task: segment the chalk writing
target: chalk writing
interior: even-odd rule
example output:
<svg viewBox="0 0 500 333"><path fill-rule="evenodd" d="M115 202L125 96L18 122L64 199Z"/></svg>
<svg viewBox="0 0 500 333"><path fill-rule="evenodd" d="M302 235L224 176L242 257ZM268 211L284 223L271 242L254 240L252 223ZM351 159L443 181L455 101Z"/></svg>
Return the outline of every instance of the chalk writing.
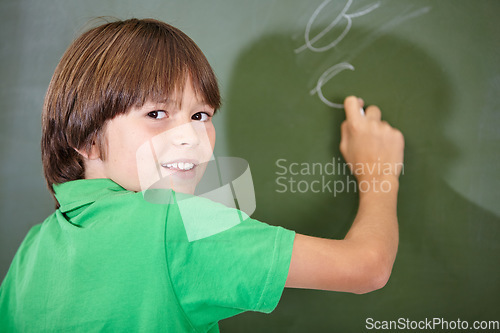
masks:
<svg viewBox="0 0 500 333"><path fill-rule="evenodd" d="M305 39L305 44L295 50L295 53L299 53L307 49L316 52L324 52L336 46L348 33L352 25L352 18L363 16L369 13L380 6L380 3L376 3L358 12L350 14L346 14L352 4L353 0L349 0L339 15L324 29L312 39L310 39L310 31L313 24L319 14L332 0L325 0L314 12L307 24L304 37ZM338 24L343 19L347 19L347 25L338 38L329 44L323 47L317 48L312 45L320 39Z"/></svg>
<svg viewBox="0 0 500 333"><path fill-rule="evenodd" d="M313 52L324 52L334 48L347 36L352 26L353 18L361 17L370 13L381 6L379 2L369 5L353 13L347 13L352 5L354 0L348 0L345 6L336 17L332 20L330 24L315 36L311 39L311 28L319 15L332 0L325 0L317 7L308 21L304 35L305 44L294 50L297 54L305 50L309 50ZM328 106L334 108L343 109L343 104L333 102L327 99L322 92L322 88L325 84L342 71L347 70L355 71L355 67L348 62L344 61L333 66L324 71L317 81L316 85L310 92L311 95L318 94L319 99ZM373 33L371 37L377 37L396 25L400 24L405 21L429 12L430 7L425 7L388 21L388 23ZM346 20L346 25L342 32L330 43L325 46L317 47L313 45L321 39L336 26ZM354 54L358 52L360 48L367 46L361 42L358 46L358 51L353 50Z"/></svg>
<svg viewBox="0 0 500 333"><path fill-rule="evenodd" d="M323 94L321 87L328 82L328 81L339 73L347 69L354 71L354 66L348 63L344 62L335 65L326 70L320 77L317 82L316 87L310 91L311 96L317 93L321 101L327 105L334 108L343 108L343 105L329 101Z"/></svg>

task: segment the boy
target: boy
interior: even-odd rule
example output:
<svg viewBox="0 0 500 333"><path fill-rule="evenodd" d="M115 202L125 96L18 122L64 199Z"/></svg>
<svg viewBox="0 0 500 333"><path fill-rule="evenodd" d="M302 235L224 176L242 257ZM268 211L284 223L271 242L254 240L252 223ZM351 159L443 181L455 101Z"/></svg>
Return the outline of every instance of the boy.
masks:
<svg viewBox="0 0 500 333"><path fill-rule="evenodd" d="M342 125L341 151L359 182L386 184L383 190L374 186L360 193L359 211L351 228L344 240L330 240L306 236L256 221L238 211L239 221L234 222L235 210L202 199L186 200L191 205L187 210L181 199L192 195L210 157L215 141L215 131L211 119L221 104L215 74L197 45L179 30L159 21L131 19L104 24L83 34L69 47L55 71L46 96L42 119L42 160L48 185L55 197L57 210L41 224L32 228L21 245L0 288L0 331L13 332L95 331L186 332L218 332L218 321L248 310L270 312L276 307L284 287L317 289L362 293L381 288L388 280L397 251L398 239L396 208L399 168L384 174L364 174L363 166L389 162L396 166L402 164L404 142L401 133L380 120L382 115L377 107L367 107L365 117L359 112L363 102L351 96L345 100L346 120ZM144 192L152 188L171 194L168 204L154 204L144 199ZM158 185L150 174L155 172L162 178ZM208 227L211 231L200 236L197 230Z"/></svg>

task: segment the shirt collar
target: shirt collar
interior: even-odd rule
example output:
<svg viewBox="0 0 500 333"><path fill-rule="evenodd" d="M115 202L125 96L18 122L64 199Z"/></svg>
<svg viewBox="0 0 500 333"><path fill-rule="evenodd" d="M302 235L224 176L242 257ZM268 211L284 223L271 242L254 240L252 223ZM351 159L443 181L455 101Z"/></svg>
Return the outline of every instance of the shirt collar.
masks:
<svg viewBox="0 0 500 333"><path fill-rule="evenodd" d="M82 179L53 185L55 196L60 205L59 210L64 213L90 204L103 197L115 194L118 192L128 192L128 191L110 179L106 179Z"/></svg>

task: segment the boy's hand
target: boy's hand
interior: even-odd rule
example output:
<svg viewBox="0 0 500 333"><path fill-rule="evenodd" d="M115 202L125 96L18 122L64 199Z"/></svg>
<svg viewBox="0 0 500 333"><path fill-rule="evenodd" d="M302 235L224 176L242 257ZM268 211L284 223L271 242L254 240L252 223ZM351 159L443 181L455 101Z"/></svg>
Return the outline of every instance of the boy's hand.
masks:
<svg viewBox="0 0 500 333"><path fill-rule="evenodd" d="M363 106L363 101L353 96L346 98L344 103L346 115L346 120L342 123L341 130L341 137L340 150L350 167L352 172L360 182L364 180L369 181L376 178L393 178L397 180L400 174L403 161L404 139L402 133L396 129L392 128L387 122L381 120L381 112L379 108L375 106L371 106L367 108L363 116L360 111Z"/></svg>

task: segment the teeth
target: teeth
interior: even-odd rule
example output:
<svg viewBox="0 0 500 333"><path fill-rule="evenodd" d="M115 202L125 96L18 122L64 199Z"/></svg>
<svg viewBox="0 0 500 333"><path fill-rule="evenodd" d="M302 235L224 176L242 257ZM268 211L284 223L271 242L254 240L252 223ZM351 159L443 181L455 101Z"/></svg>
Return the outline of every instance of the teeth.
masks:
<svg viewBox="0 0 500 333"><path fill-rule="evenodd" d="M178 170L183 170L185 171L190 170L194 168L194 164L193 163L185 162L179 162L177 163L170 163L162 165L163 166L169 169Z"/></svg>

